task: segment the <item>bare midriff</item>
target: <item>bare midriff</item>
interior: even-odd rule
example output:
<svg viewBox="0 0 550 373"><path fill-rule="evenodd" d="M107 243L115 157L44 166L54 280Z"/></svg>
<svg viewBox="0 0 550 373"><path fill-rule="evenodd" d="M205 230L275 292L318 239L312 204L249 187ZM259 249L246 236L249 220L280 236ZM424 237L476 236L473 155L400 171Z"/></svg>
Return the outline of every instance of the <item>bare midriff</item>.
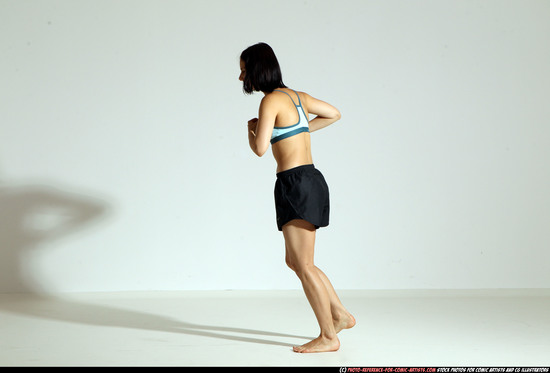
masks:
<svg viewBox="0 0 550 373"><path fill-rule="evenodd" d="M311 152L310 132L304 132L280 141L279 141L272 145L272 149L273 155L277 163L277 172L281 172L296 167L313 163Z"/></svg>

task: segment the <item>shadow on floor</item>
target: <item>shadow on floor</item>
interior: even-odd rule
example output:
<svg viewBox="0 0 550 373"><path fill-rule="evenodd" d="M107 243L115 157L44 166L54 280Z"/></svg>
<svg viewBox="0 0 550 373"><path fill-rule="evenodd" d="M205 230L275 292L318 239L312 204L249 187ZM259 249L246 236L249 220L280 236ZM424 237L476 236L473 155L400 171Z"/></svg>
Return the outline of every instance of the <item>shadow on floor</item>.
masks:
<svg viewBox="0 0 550 373"><path fill-rule="evenodd" d="M4 296L0 305L0 311L6 311L27 316L82 324L169 332L247 342L277 345L288 347L293 345L267 339L242 336L234 336L227 333L238 333L274 337L291 337L313 339L273 332L217 326L192 324L161 316L130 310L119 309L114 307L89 304L46 294L41 288L42 281L28 268L28 258L36 251L64 237L73 235L105 219L112 207L104 201L94 197L70 192L60 188L43 185L10 185L3 183L0 187L0 292L15 292L25 294L9 296L10 301L6 302Z"/></svg>
<svg viewBox="0 0 550 373"><path fill-rule="evenodd" d="M311 340L311 337L291 335L283 333L221 326L194 324L163 316L156 315L143 312L71 300L62 298L36 294L19 294L15 295L6 295L0 305L0 310L31 317L73 323L96 326L128 328L133 329L177 333L237 341L291 347L295 345L268 339L244 336L237 336L227 333L236 333L272 337L293 338Z"/></svg>

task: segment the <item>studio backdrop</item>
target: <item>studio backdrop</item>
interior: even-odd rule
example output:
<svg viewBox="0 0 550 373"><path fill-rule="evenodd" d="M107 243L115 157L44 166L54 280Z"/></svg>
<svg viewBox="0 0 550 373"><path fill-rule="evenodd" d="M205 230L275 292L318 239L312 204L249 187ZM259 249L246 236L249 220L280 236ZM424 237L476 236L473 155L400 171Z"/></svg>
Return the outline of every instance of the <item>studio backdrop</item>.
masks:
<svg viewBox="0 0 550 373"><path fill-rule="evenodd" d="M256 116L262 94L244 95L239 77L239 55L244 48L261 41L271 44L279 59L285 84L335 105L343 115L335 125L311 134L314 163L325 175L331 192L331 224L317 233L316 264L328 274L337 289L550 288L550 2L543 0L492 1L386 0L237 0L231 1L137 0L0 0L0 292L61 292L159 290L260 289L297 289L301 284L284 262L284 240L276 228L273 192L276 165L269 151L260 159L248 147L246 122Z"/></svg>

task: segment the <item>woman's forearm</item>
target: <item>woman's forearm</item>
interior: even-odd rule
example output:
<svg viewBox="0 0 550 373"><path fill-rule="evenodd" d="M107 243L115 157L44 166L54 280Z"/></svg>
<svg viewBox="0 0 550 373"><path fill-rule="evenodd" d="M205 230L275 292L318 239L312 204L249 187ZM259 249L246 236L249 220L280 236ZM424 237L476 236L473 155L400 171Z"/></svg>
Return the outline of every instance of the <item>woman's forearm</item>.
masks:
<svg viewBox="0 0 550 373"><path fill-rule="evenodd" d="M338 115L332 118L327 118L319 116L316 117L310 121L309 122L309 130L311 133L324 128L327 127L340 119L340 115L338 112Z"/></svg>
<svg viewBox="0 0 550 373"><path fill-rule="evenodd" d="M249 145L252 151L256 154L257 154L256 143L256 138L255 133L251 130L249 129L248 133Z"/></svg>

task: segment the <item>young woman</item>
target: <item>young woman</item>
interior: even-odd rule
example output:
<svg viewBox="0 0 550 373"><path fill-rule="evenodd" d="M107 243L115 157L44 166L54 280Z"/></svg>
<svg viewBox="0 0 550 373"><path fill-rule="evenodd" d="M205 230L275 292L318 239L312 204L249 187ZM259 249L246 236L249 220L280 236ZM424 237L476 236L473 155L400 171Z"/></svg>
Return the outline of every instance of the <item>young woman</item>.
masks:
<svg viewBox="0 0 550 373"><path fill-rule="evenodd" d="M265 95L261 102L258 117L248 121L248 134L250 147L255 154L261 157L267 150L271 142L272 151L277 164L277 179L275 187L275 197L277 224L279 231L283 232L286 248L286 263L298 276L321 329L319 337L301 346L293 347L296 352L321 352L338 350L340 345L337 332L355 326L355 319L343 306L326 275L314 265L314 249L316 228L327 226L329 221L329 191L323 175L314 167L311 152L310 133L326 127L340 119L340 112L330 104L314 98L306 93L293 91L284 85L280 68L276 57L270 46L264 43L252 45L242 52L240 60L240 72L239 80L243 82L243 91L248 94L258 91ZM309 121L309 114L314 114L315 118Z"/></svg>

